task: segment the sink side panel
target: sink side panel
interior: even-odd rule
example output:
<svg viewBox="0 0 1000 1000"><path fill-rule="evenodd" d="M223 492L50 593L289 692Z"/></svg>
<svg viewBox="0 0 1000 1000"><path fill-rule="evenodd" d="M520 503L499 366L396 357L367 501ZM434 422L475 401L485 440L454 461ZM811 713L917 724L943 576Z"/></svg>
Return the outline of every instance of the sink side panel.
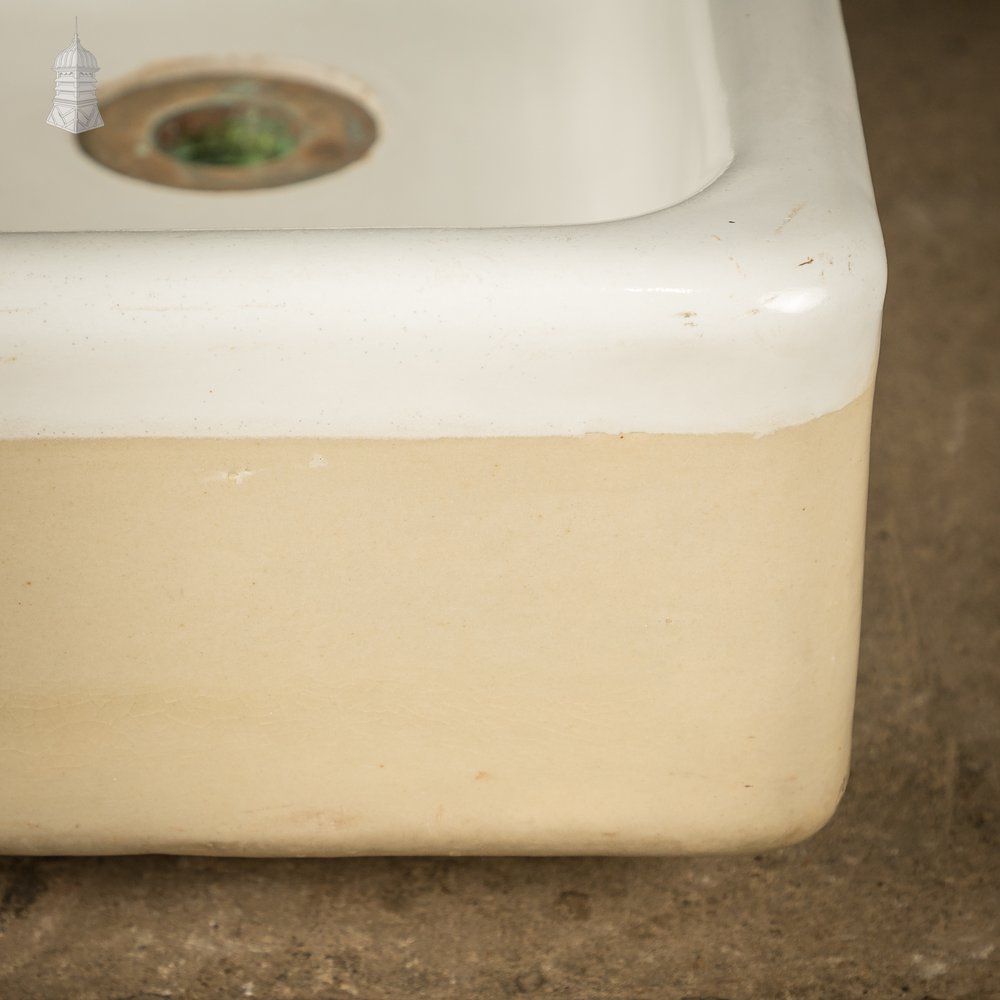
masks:
<svg viewBox="0 0 1000 1000"><path fill-rule="evenodd" d="M578 437L415 440L53 439L0 441L0 802L0 851L18 853L356 854L361 853L667 853L749 849L795 840L818 828L833 810L846 780L859 622L870 393L836 413L770 435L592 434Z"/></svg>

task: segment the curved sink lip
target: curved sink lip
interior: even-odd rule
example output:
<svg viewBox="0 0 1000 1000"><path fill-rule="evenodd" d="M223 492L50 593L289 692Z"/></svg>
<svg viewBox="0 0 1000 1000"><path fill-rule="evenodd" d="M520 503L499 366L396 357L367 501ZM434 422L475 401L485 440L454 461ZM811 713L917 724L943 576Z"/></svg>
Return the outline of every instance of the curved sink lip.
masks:
<svg viewBox="0 0 1000 1000"><path fill-rule="evenodd" d="M0 437L69 436L373 437L528 436L606 432L766 434L839 409L865 392L875 372L886 267L843 26L836 0L736 3L712 2L735 151L731 164L694 197L642 216L576 225L490 229L434 229L56 233L4 235L9 278L19 302L18 330L0 330L1 377L7 374ZM69 274L78 288L71 301L52 297ZM156 271L136 267L139 249L155 253ZM80 340L78 315L87 315L95 334ZM287 371L287 390L275 385L274 372Z"/></svg>

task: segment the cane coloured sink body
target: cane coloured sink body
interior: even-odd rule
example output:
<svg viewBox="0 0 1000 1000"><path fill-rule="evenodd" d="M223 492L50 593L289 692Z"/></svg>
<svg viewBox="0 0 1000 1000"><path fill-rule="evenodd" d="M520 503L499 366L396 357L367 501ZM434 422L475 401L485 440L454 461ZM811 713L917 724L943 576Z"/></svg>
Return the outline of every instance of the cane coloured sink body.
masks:
<svg viewBox="0 0 1000 1000"><path fill-rule="evenodd" d="M46 126L52 63L76 11L62 5L9 8L16 141L0 167L0 852L17 853L183 852L220 854L667 853L752 850L802 839L831 816L847 779L858 641L870 408L886 272L838 5L827 0L504 4L431 2L129 5L99 0L81 13L80 36L101 62L97 91L105 126L75 137ZM190 129L215 127L218 103L270 124L268 152L252 164L198 164ZM235 178L206 191L202 178Z"/></svg>

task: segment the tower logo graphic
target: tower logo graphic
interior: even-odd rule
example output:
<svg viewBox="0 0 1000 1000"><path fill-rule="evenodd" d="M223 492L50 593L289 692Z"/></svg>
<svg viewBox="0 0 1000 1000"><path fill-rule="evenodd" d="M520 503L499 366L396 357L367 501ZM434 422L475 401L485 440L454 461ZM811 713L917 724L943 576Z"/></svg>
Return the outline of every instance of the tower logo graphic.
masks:
<svg viewBox="0 0 1000 1000"><path fill-rule="evenodd" d="M97 104L96 89L96 74L99 68L95 55L80 44L77 26L75 26L74 38L70 45L56 57L53 67L56 74L55 95L47 123L70 132L77 133L101 127L104 123Z"/></svg>

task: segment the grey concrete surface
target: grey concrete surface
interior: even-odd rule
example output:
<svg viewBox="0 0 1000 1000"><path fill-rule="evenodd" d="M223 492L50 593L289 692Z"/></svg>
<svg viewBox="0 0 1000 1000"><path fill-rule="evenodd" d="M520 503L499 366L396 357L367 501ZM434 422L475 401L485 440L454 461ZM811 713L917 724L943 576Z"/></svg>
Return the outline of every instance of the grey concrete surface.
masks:
<svg viewBox="0 0 1000 1000"><path fill-rule="evenodd" d="M985 1000L1000 996L1000 683L1000 503L1000 349L998 345L1000 201L1000 3L991 0L847 0L846 12L890 261L890 285L875 417L864 628L852 780L839 812L825 830L800 846L756 857L682 859L395 859L260 861L155 857L0 860L0 999L5 1000L149 1000L166 997L352 998L561 996L597 1000L906 998L910 1000Z"/></svg>

